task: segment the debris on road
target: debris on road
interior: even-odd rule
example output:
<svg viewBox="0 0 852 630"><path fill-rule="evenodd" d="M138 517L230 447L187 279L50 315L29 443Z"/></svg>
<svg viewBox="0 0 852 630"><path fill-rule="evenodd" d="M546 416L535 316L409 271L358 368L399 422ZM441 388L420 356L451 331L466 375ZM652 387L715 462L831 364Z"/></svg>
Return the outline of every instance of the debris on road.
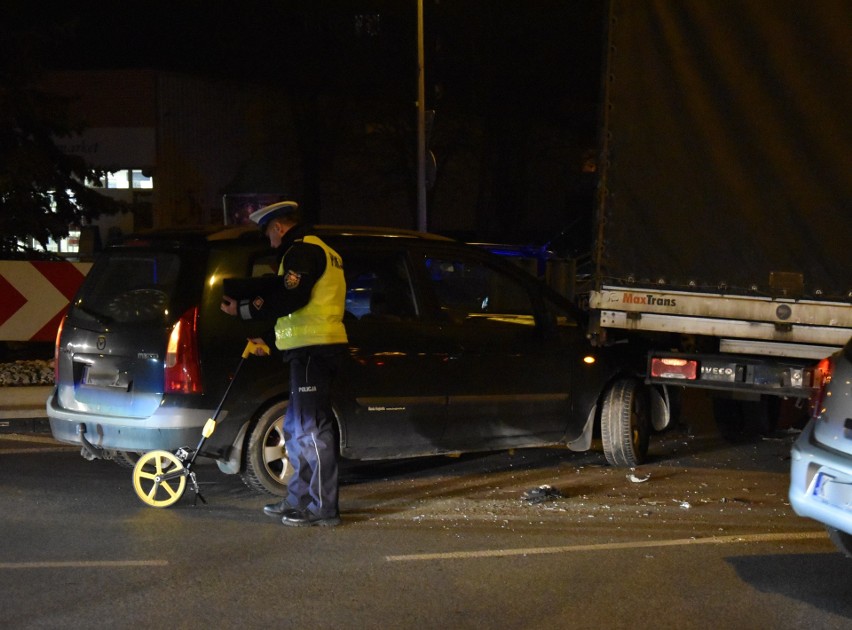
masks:
<svg viewBox="0 0 852 630"><path fill-rule="evenodd" d="M636 483L642 483L648 481L651 477L650 473L647 474L641 477L636 475L635 472L631 472L627 477L631 482Z"/></svg>
<svg viewBox="0 0 852 630"><path fill-rule="evenodd" d="M560 491L549 485L544 485L525 491L522 496L522 499L531 504L537 504L564 497L563 496Z"/></svg>

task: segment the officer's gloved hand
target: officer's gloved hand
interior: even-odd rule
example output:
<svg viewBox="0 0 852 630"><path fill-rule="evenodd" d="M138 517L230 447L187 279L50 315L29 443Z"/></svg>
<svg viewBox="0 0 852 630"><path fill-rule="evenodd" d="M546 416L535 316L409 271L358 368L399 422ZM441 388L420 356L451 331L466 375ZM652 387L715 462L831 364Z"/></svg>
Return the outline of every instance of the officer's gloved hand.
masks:
<svg viewBox="0 0 852 630"><path fill-rule="evenodd" d="M262 339L258 338L249 339L245 348L242 354L242 358L246 358L251 355L260 356L266 356L270 354L270 348Z"/></svg>

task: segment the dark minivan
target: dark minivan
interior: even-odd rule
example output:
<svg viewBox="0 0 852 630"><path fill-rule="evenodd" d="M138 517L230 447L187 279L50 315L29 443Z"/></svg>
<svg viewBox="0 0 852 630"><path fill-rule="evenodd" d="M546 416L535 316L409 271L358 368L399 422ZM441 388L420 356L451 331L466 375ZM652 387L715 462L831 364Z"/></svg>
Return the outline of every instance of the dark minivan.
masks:
<svg viewBox="0 0 852 630"><path fill-rule="evenodd" d="M662 392L643 383L644 355L625 346L594 348L585 337L581 313L566 299L512 263L487 251L434 235L382 228L317 227L317 234L343 256L347 283L346 320L350 350L336 388L335 403L340 454L343 458L369 460L556 445L587 451L598 427L608 462L633 467L645 458L650 433L667 425L669 413ZM56 340L56 387L46 406L54 438L81 446L84 457L113 459L131 465L141 453L156 449L171 451L196 444L205 423L217 407L239 363L247 338L259 335L269 323L236 321L219 310L223 279L276 273L277 259L255 227L236 227L205 230L167 230L135 235L103 251L72 302ZM285 364L274 356L246 358L219 417L218 430L205 444L203 456L214 459L224 473L240 474L250 488L282 495L289 472L281 425L289 391Z"/></svg>

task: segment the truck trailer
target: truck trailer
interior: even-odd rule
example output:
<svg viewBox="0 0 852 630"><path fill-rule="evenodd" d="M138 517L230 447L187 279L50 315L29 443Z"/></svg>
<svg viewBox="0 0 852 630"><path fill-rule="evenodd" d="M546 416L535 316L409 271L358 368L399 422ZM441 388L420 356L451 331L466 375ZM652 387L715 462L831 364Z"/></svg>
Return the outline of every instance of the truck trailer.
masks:
<svg viewBox="0 0 852 630"><path fill-rule="evenodd" d="M712 389L719 400L717 418L787 398L806 400L820 376L814 365L852 337L852 130L849 113L852 100L852 4L844 0L706 2L702 0L611 0L608 8L592 276L590 280L588 334L598 344L641 342L649 344L647 383Z"/></svg>

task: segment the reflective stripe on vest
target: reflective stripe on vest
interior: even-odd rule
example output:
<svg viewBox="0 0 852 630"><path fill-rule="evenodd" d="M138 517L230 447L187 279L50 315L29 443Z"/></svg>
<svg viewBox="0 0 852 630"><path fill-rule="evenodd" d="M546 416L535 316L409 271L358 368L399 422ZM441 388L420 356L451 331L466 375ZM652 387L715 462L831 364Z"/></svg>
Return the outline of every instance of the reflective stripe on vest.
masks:
<svg viewBox="0 0 852 630"><path fill-rule="evenodd" d="M346 288L341 257L317 237L308 235L301 241L322 247L326 257L326 268L312 289L311 300L306 306L288 315L278 319L275 326L276 347L282 351L307 346L347 343L347 336L342 320L345 307ZM285 272L282 259L279 276Z"/></svg>

